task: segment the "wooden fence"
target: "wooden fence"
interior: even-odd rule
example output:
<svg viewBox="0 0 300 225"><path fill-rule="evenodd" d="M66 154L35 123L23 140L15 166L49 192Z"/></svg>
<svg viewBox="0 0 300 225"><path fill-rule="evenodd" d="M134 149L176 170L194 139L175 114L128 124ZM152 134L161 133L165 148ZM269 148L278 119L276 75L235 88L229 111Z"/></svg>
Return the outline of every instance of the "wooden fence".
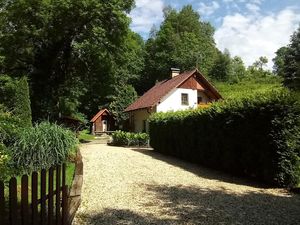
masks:
<svg viewBox="0 0 300 225"><path fill-rule="evenodd" d="M24 175L21 179L21 185L19 185L16 178L11 178L7 189L4 183L0 181L0 224L3 225L67 225L68 205L68 187L66 184L66 166L64 165L51 168L47 171L43 170L39 172L33 172L31 176Z"/></svg>

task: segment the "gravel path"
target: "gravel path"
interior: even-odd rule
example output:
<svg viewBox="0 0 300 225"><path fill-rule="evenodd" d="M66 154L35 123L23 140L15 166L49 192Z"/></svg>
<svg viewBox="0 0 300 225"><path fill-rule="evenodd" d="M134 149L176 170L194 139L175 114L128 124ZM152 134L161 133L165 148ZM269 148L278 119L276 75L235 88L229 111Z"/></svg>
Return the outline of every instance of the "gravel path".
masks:
<svg viewBox="0 0 300 225"><path fill-rule="evenodd" d="M229 176L169 157L161 155L151 150L143 149L133 149L107 146L102 144L89 144L81 147L84 165L84 180L82 198L82 202L74 221L73 225L96 224L113 224L123 225L152 224L269 224L300 224L300 195L292 195L281 189L270 189Z"/></svg>

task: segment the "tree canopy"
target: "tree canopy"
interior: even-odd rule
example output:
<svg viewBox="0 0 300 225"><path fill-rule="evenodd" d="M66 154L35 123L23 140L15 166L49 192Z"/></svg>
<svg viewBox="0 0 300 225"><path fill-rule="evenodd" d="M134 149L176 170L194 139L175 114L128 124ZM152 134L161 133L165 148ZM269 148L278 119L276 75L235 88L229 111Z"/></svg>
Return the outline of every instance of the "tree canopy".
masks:
<svg viewBox="0 0 300 225"><path fill-rule="evenodd" d="M158 31L152 30L150 38L147 41L145 45L146 52L145 59L145 67L142 80L141 81L143 85L139 88L138 92L142 93L148 89L154 84L156 80L160 80L168 78L170 68L173 67L179 68L182 70L188 70L199 66L202 72L207 73L211 68L216 57L217 51L213 37L214 29L210 24L201 20L199 14L189 5L182 8L179 12L167 6L164 10L164 19Z"/></svg>
<svg viewBox="0 0 300 225"><path fill-rule="evenodd" d="M74 0L70 1L62 0L49 1L45 0L21 1L13 1L5 0L1 2L0 23L0 38L1 72L14 76L28 76L30 82L32 107L34 118L54 118L64 111L76 111L80 105L79 99L88 91L85 85L86 80L97 82L104 81L112 69L113 64L111 61L118 57L120 44L122 45L129 30L129 19L126 13L130 11L133 5L133 0L106 1L90 0Z"/></svg>

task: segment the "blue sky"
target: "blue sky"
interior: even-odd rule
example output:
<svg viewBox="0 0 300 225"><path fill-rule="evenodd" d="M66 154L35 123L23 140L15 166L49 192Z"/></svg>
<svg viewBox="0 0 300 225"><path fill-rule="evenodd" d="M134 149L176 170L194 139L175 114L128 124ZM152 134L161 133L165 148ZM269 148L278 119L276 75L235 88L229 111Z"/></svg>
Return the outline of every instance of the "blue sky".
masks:
<svg viewBox="0 0 300 225"><path fill-rule="evenodd" d="M223 51L227 47L233 56L237 55L243 58L246 65L251 65L255 60L261 56L267 56L269 60L268 67L270 70L272 67L272 59L275 55L275 51L279 48L289 43L290 35L296 30L300 23L300 0L216 0L212 1L204 0L136 0L136 8L132 11L130 15L132 19L131 28L140 34L147 40L149 32L154 23L158 28L163 19L162 9L168 5L179 10L184 5L191 4L195 10L200 13L202 20L209 21L216 29L214 37L218 48Z"/></svg>

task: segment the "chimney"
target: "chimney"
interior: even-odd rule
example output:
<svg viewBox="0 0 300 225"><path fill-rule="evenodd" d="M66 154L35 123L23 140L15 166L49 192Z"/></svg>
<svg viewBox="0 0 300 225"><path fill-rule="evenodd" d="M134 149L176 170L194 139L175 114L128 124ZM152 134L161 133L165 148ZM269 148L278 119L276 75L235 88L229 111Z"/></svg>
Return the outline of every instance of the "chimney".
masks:
<svg viewBox="0 0 300 225"><path fill-rule="evenodd" d="M172 68L170 69L171 73L171 78L173 78L179 75L180 73L180 69L176 68Z"/></svg>

